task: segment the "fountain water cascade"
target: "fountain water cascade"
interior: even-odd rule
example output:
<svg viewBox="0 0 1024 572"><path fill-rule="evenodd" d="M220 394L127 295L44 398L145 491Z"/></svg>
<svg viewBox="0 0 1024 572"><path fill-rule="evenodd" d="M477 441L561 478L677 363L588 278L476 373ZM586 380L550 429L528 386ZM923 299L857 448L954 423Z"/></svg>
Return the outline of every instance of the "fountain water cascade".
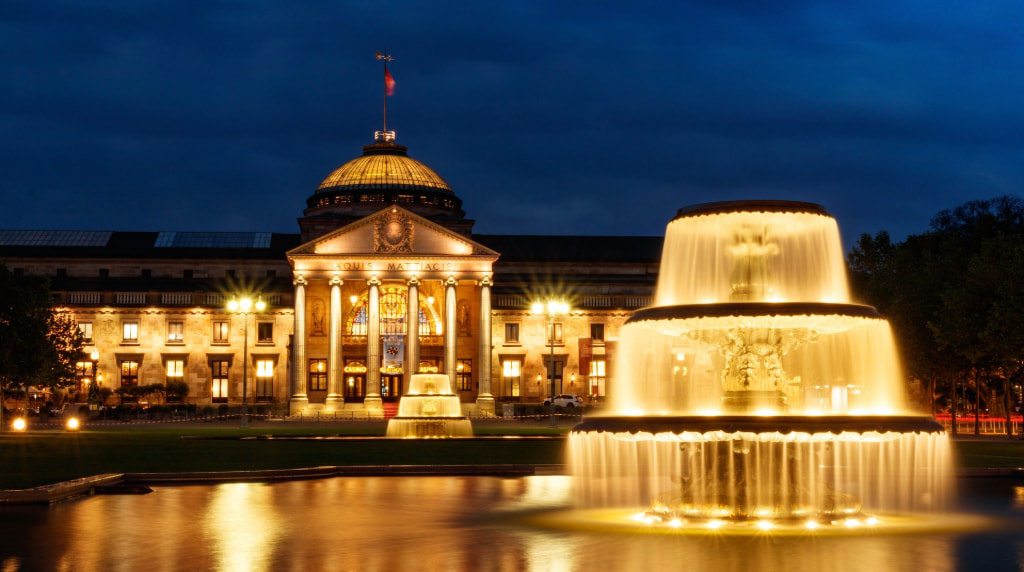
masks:
<svg viewBox="0 0 1024 572"><path fill-rule="evenodd" d="M947 434L932 418L912 412L907 406L902 374L888 323L872 307L851 303L836 221L820 205L786 201L740 201L698 205L679 210L666 232L654 306L636 311L620 332L614 386L605 415L588 418L570 433L569 456L578 503L582 508L637 507L656 520L705 519L710 521L797 520L815 523L839 522L868 514L940 511L952 502L952 455Z"/></svg>
<svg viewBox="0 0 1024 572"><path fill-rule="evenodd" d="M415 374L411 376L409 392L400 398L398 414L388 421L386 436L391 437L416 438L435 438L473 436L471 421L462 414L460 399L451 390L448 374Z"/></svg>

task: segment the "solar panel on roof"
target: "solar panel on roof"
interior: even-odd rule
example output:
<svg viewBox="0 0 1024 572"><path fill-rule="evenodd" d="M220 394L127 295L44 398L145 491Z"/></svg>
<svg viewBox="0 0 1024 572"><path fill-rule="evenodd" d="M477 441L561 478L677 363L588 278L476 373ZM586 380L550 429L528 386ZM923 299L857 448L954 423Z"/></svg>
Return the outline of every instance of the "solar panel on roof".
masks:
<svg viewBox="0 0 1024 572"><path fill-rule="evenodd" d="M106 246L113 232L109 231L44 230L43 230L0 230L0 246L55 246L78 247L99 247Z"/></svg>
<svg viewBox="0 0 1024 572"><path fill-rule="evenodd" d="M194 248L270 248L272 233L260 232L189 232L165 231L159 233L154 246L159 247Z"/></svg>

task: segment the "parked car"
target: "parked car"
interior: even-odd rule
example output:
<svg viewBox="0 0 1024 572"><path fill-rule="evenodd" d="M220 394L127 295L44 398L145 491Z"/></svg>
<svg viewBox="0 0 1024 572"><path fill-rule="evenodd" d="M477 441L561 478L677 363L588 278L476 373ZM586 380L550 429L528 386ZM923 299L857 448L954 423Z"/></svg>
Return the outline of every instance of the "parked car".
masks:
<svg viewBox="0 0 1024 572"><path fill-rule="evenodd" d="M553 398L546 398L542 404L546 407L552 405L568 408L581 407L584 405L583 400L580 396L564 394L556 396Z"/></svg>

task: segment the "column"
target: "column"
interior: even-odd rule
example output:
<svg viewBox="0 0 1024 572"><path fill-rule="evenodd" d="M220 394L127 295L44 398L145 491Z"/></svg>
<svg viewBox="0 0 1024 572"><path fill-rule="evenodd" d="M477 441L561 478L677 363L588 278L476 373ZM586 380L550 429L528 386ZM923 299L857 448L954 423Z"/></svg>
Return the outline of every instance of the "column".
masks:
<svg viewBox="0 0 1024 572"><path fill-rule="evenodd" d="M307 369L305 345L306 341L306 326L305 287L307 283L302 275L298 275L293 282L295 287L294 318L294 328L292 344L292 367L290 411L294 415L308 406L307 385Z"/></svg>
<svg viewBox="0 0 1024 572"><path fill-rule="evenodd" d="M418 372L419 360L419 321L418 288L419 281L415 276L408 281L407 302L407 334L405 342L406 351L405 366L405 390L409 389L412 375Z"/></svg>
<svg viewBox="0 0 1024 572"><path fill-rule="evenodd" d="M380 393L381 343L380 332L379 291L380 281L374 276L368 283L367 334L367 375L366 380L367 384L366 395L363 408L381 410L383 407Z"/></svg>
<svg viewBox="0 0 1024 572"><path fill-rule="evenodd" d="M479 311L480 315L478 339L478 353L476 370L479 387L477 402L478 408L484 414L492 417L495 413L495 400L492 394L492 379L491 375L492 359L491 326L491 297L490 292L491 284L490 277L485 276L480 282L480 296Z"/></svg>
<svg viewBox="0 0 1024 572"><path fill-rule="evenodd" d="M342 388L343 378L343 322L342 299L341 293L343 281L336 275L330 280L329 336L328 361L328 394L325 401L325 409L329 411L340 408L344 403Z"/></svg>
<svg viewBox="0 0 1024 572"><path fill-rule="evenodd" d="M445 370L449 378L449 383L452 390L456 392L456 352L457 336L456 313L456 290L457 280L451 275L445 282L444 338L444 352Z"/></svg>

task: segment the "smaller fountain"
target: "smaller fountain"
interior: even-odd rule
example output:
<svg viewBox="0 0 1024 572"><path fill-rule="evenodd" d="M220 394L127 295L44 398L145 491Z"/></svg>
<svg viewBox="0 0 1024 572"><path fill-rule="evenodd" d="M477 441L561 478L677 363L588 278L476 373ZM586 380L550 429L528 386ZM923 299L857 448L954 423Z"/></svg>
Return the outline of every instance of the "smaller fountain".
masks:
<svg viewBox="0 0 1024 572"><path fill-rule="evenodd" d="M449 378L446 374L413 374L411 378L409 392L400 399L398 415L389 420L386 433L387 437L420 438L466 437L473 435L471 421L462 415L461 404L458 397L451 390Z"/></svg>

